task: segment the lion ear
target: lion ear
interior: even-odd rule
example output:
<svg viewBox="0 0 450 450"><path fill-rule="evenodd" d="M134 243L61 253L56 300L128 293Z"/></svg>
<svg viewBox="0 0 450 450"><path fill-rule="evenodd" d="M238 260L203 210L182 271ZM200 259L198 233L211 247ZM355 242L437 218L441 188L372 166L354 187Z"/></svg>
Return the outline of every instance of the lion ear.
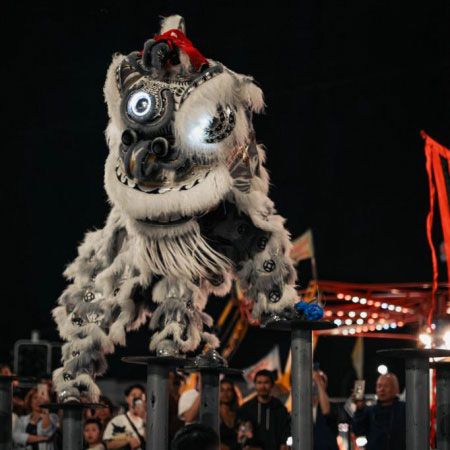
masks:
<svg viewBox="0 0 450 450"><path fill-rule="evenodd" d="M242 101L247 104L250 110L256 113L260 113L264 111L265 106L263 93L261 89L255 82L253 78L248 76L243 76L240 81L240 93Z"/></svg>
<svg viewBox="0 0 450 450"><path fill-rule="evenodd" d="M186 33L185 21L183 17L179 15L171 15L173 16L163 17L161 21L161 25L160 34L162 34L172 29L176 29L181 31L183 34L187 34Z"/></svg>

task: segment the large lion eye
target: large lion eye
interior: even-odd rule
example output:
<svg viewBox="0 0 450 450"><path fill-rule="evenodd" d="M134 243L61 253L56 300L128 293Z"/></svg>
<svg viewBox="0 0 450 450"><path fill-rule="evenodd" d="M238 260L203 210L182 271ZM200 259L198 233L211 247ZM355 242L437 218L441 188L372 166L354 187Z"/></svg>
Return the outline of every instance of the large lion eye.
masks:
<svg viewBox="0 0 450 450"><path fill-rule="evenodd" d="M216 115L213 119L209 125L205 130L205 143L216 143L221 141L230 135L235 127L235 123L236 119L235 114L233 110L229 105L225 109L220 106L218 106Z"/></svg>
<svg viewBox="0 0 450 450"><path fill-rule="evenodd" d="M155 107L155 100L154 96L144 91L137 91L129 96L127 107L127 113L130 118L136 121L141 122L147 121L149 119L154 115Z"/></svg>

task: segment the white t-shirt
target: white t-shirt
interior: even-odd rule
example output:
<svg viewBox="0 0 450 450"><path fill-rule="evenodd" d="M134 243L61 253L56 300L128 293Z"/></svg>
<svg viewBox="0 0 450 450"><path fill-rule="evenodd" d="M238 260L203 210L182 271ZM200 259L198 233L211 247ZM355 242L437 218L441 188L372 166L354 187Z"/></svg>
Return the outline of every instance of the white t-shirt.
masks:
<svg viewBox="0 0 450 450"><path fill-rule="evenodd" d="M115 417L110 420L105 429L103 436L103 440L105 441L123 439L127 437L138 437L132 426L127 418L128 417L133 423L140 435L145 439L145 426L144 422L142 418L133 416L127 412L126 414L122 414Z"/></svg>
<svg viewBox="0 0 450 450"><path fill-rule="evenodd" d="M198 391L194 389L190 389L182 393L179 399L178 404L178 417L182 420L182 416L186 411L190 409L199 395ZM188 422L185 423L188 424Z"/></svg>

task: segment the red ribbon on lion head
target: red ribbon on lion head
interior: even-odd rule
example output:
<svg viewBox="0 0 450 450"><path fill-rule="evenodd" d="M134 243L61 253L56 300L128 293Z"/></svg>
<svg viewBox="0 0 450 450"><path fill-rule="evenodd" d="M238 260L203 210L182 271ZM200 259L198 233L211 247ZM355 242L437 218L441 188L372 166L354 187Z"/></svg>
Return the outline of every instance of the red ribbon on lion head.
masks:
<svg viewBox="0 0 450 450"><path fill-rule="evenodd" d="M202 55L198 49L194 47L191 41L185 36L183 32L177 29L172 29L160 35L155 36L154 39L156 42L163 41L167 42L170 48L172 49L176 47L186 54L187 54L193 67L198 71L202 65L208 65L207 59Z"/></svg>

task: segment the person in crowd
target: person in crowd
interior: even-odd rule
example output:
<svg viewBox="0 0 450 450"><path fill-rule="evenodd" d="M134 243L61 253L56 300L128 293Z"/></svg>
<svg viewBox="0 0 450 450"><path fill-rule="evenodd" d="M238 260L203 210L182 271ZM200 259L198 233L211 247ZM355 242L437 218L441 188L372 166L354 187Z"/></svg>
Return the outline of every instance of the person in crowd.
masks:
<svg viewBox="0 0 450 450"><path fill-rule="evenodd" d="M178 402L178 416L184 423L186 425L192 424L198 420L200 407L200 394L198 389L189 389L184 392L181 395ZM201 380L197 379L197 384L199 384Z"/></svg>
<svg viewBox="0 0 450 450"><path fill-rule="evenodd" d="M237 412L239 405L238 397L234 383L232 380L225 378L220 382L220 428L221 450L235 450L237 448Z"/></svg>
<svg viewBox="0 0 450 450"><path fill-rule="evenodd" d="M211 428L200 423L186 425L176 433L171 445L171 450L219 450L219 438L216 432Z"/></svg>
<svg viewBox="0 0 450 450"><path fill-rule="evenodd" d="M12 401L13 411L17 416L26 415L27 413L25 406L25 402L26 392L24 389L19 386L14 386L13 389L13 396Z"/></svg>
<svg viewBox="0 0 450 450"><path fill-rule="evenodd" d="M313 417L314 425L313 432L314 450L338 450L337 439L338 431L336 418L332 411L327 391L328 380L326 374L319 370L313 370Z"/></svg>
<svg viewBox="0 0 450 450"><path fill-rule="evenodd" d="M91 418L85 420L83 430L84 444L84 450L105 450L105 446L102 441L102 425L99 419Z"/></svg>
<svg viewBox="0 0 450 450"><path fill-rule="evenodd" d="M0 375L3 376L9 376L9 377L13 376L12 370L11 369L9 365L4 363L0 363ZM14 380L13 383L17 381L18 380Z"/></svg>
<svg viewBox="0 0 450 450"><path fill-rule="evenodd" d="M370 406L366 406L364 400L355 400L356 408L352 422L352 427L353 431L356 436L365 436L367 440L366 450L406 450L405 421L405 403L398 399L399 391L399 383L395 374L391 373L379 376L376 383L376 388L377 404Z"/></svg>
<svg viewBox="0 0 450 450"><path fill-rule="evenodd" d="M13 385L13 409L14 417L13 415L14 421L17 416L26 414L24 406L24 395L23 390L19 387L19 383L17 379L14 379L12 383ZM0 363L0 376L13 376L12 370L9 365L4 363Z"/></svg>
<svg viewBox="0 0 450 450"><path fill-rule="evenodd" d="M114 411L114 406L110 399L105 396L101 395L99 398L99 403L105 407L100 407L93 409L85 409L85 419L97 419L101 424L102 429L105 429L110 420L112 419Z"/></svg>
<svg viewBox="0 0 450 450"><path fill-rule="evenodd" d="M178 413L178 407L180 396L180 391L183 381L183 377L178 373L174 370L170 370L168 379L169 395L169 442L171 442L177 431L184 426L183 421L179 418Z"/></svg>
<svg viewBox="0 0 450 450"><path fill-rule="evenodd" d="M126 413L118 415L110 420L104 432L103 439L106 443L107 449L145 450L145 421L144 423L146 409L145 402L145 391L143 386L136 384L127 388L125 392L125 397L128 408Z"/></svg>
<svg viewBox="0 0 450 450"><path fill-rule="evenodd" d="M36 388L32 388L26 395L24 403L28 414L17 418L13 431L13 441L16 449L37 450L54 450L53 437L58 428L58 416L55 414L50 414L48 410L41 408L41 404L48 400L44 399Z"/></svg>
<svg viewBox="0 0 450 450"><path fill-rule="evenodd" d="M255 375L254 380L256 391L256 396L240 407L238 411L238 419L246 422L248 421L255 425L253 432L255 439L263 444L263 450L287 450L286 442L290 434L290 417L285 407L280 400L272 396L272 390L275 382L273 372L266 370L260 370Z"/></svg>

